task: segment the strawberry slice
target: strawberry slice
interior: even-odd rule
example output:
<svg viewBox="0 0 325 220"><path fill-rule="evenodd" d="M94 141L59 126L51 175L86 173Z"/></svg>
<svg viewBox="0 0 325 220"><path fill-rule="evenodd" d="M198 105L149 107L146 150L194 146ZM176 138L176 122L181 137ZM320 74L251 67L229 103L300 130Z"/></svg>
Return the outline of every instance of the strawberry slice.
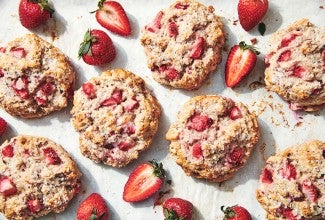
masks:
<svg viewBox="0 0 325 220"><path fill-rule="evenodd" d="M192 148L192 156L197 159L199 159L203 157L203 152L201 146L202 145L198 142L194 144Z"/></svg>
<svg viewBox="0 0 325 220"><path fill-rule="evenodd" d="M281 176L289 180L293 179L294 180L296 179L296 175L297 175L296 169L292 164L288 163L287 163L284 168L283 167L280 171Z"/></svg>
<svg viewBox="0 0 325 220"><path fill-rule="evenodd" d="M4 176L0 176L0 193L3 193L5 197L6 196L9 196L17 193L17 189L16 186L8 177Z"/></svg>
<svg viewBox="0 0 325 220"><path fill-rule="evenodd" d="M27 201L27 206L31 213L35 213L40 211L42 207L42 206L41 202L37 199L31 199Z"/></svg>
<svg viewBox="0 0 325 220"><path fill-rule="evenodd" d="M264 169L260 177L260 181L263 183L270 184L273 182L273 175L271 171L269 169L265 168Z"/></svg>
<svg viewBox="0 0 325 220"><path fill-rule="evenodd" d="M307 180L302 183L302 191L305 195L309 201L314 202L316 202L319 196L319 191L316 186L312 184L309 180Z"/></svg>
<svg viewBox="0 0 325 220"><path fill-rule="evenodd" d="M242 116L240 109L236 106L234 106L230 111L229 117L233 120L235 120L243 117Z"/></svg>
<svg viewBox="0 0 325 220"><path fill-rule="evenodd" d="M25 57L26 56L26 52L24 48L16 47L14 47L10 49L10 51L15 58L20 59Z"/></svg>
<svg viewBox="0 0 325 220"><path fill-rule="evenodd" d="M282 39L281 44L281 48L286 47L298 36L300 35L296 34L288 33L290 34L288 34Z"/></svg>
<svg viewBox="0 0 325 220"><path fill-rule="evenodd" d="M61 160L57 153L53 148L49 147L48 147L44 149L43 148L43 152L45 156L45 161L47 164L56 165L60 164L61 162Z"/></svg>
<svg viewBox="0 0 325 220"><path fill-rule="evenodd" d="M256 48L251 45L246 45L246 43L242 41L237 45L233 46L230 51L227 59L225 71L225 78L226 84L227 86L232 88L236 86L241 80L251 72L254 67L255 66L257 57L255 56L259 54L259 53L256 49Z"/></svg>
<svg viewBox="0 0 325 220"><path fill-rule="evenodd" d="M205 130L211 126L213 122L214 121L207 116L196 114L194 114L190 119L187 124L188 129L193 129L200 132Z"/></svg>
<svg viewBox="0 0 325 220"><path fill-rule="evenodd" d="M4 157L8 157L12 158L14 155L13 148L10 144L6 146L2 149L2 153Z"/></svg>
<svg viewBox="0 0 325 220"><path fill-rule="evenodd" d="M96 97L95 89L93 84L89 82L86 83L85 82L82 86L82 89L83 91L88 97L89 98L91 99Z"/></svg>
<svg viewBox="0 0 325 220"><path fill-rule="evenodd" d="M157 32L161 27L161 20L163 16L164 15L162 11L159 11L156 16L154 20L149 24L145 26L145 30L149 31L153 33Z"/></svg>
<svg viewBox="0 0 325 220"><path fill-rule="evenodd" d="M289 50L285 50L285 51L281 53L278 59L278 62L284 62L290 60L291 56L291 51Z"/></svg>
<svg viewBox="0 0 325 220"><path fill-rule="evenodd" d="M2 118L0 116L0 137L4 134L8 126L7 122Z"/></svg>
<svg viewBox="0 0 325 220"><path fill-rule="evenodd" d="M129 36L131 33L131 28L129 20L121 4L115 1L105 0L100 0L98 4L99 9L96 12L96 19L100 25L116 34L123 36Z"/></svg>
<svg viewBox="0 0 325 220"><path fill-rule="evenodd" d="M176 23L174 22L169 22L167 27L168 33L170 37L173 37L178 35L178 27Z"/></svg>
<svg viewBox="0 0 325 220"><path fill-rule="evenodd" d="M165 171L163 168L162 162L158 164L154 159L148 163L144 163L140 165L134 170L133 170L128 179L124 187L123 200L127 202L138 202L144 200L148 198L158 191L161 187L165 178Z"/></svg>
<svg viewBox="0 0 325 220"><path fill-rule="evenodd" d="M205 41L203 37L198 37L195 42L191 48L190 57L193 59L198 59L201 57L203 50L203 46L204 48Z"/></svg>

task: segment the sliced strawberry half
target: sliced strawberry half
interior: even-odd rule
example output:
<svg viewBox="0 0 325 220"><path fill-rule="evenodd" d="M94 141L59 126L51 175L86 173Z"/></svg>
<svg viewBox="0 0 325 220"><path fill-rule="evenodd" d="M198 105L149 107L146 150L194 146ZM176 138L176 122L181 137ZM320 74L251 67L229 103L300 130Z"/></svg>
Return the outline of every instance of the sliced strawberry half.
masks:
<svg viewBox="0 0 325 220"><path fill-rule="evenodd" d="M105 0L100 0L98 4L99 9L96 12L96 18L99 24L105 28L119 35L124 36L129 36L131 33L131 26L128 18L121 4L115 1Z"/></svg>
<svg viewBox="0 0 325 220"><path fill-rule="evenodd" d="M5 197L6 196L9 196L17 193L17 189L15 184L12 181L12 180L5 176L0 176L0 193L3 193Z"/></svg>
<svg viewBox="0 0 325 220"><path fill-rule="evenodd" d="M296 169L292 164L288 163L287 163L284 168L283 167L280 171L281 176L289 180L293 179L294 180L296 179L296 175L297 175Z"/></svg>
<svg viewBox="0 0 325 220"><path fill-rule="evenodd" d="M10 51L15 58L20 59L24 58L26 56L26 52L24 48L16 47L14 47L10 49Z"/></svg>
<svg viewBox="0 0 325 220"><path fill-rule="evenodd" d="M302 191L305 195L309 201L314 202L316 202L319 196L319 192L318 188L314 185L308 180L307 180L302 183Z"/></svg>
<svg viewBox="0 0 325 220"><path fill-rule="evenodd" d="M161 187L165 178L165 171L163 167L162 163L158 163L154 160L148 162L138 166L135 170L133 170L129 177L129 178L124 187L123 200L127 202L138 202L144 200L148 198L158 191Z"/></svg>
<svg viewBox="0 0 325 220"><path fill-rule="evenodd" d="M61 160L57 153L53 148L49 147L43 149L43 152L45 156L45 161L47 164L56 165L60 164L61 162Z"/></svg>
<svg viewBox="0 0 325 220"><path fill-rule="evenodd" d="M13 148L10 144L6 146L2 149L2 154L5 158L6 157L12 158L14 155L14 153Z"/></svg>
<svg viewBox="0 0 325 220"><path fill-rule="evenodd" d="M40 201L41 200L35 199L31 199L27 201L27 206L31 213L35 213L40 211L42 207L42 205Z"/></svg>
<svg viewBox="0 0 325 220"><path fill-rule="evenodd" d="M190 57L193 59L199 59L201 56L202 55L205 42L204 38L202 37L198 37L192 47L191 46Z"/></svg>
<svg viewBox="0 0 325 220"><path fill-rule="evenodd" d="M88 83L84 83L82 86L82 89L85 94L86 94L88 98L92 99L96 97L96 94L95 89L93 84L89 82L86 82Z"/></svg>
<svg viewBox="0 0 325 220"><path fill-rule="evenodd" d="M164 14L162 11L159 11L153 21L149 24L145 26L145 30L149 31L153 33L157 32L161 27L161 20Z"/></svg>
<svg viewBox="0 0 325 220"><path fill-rule="evenodd" d="M257 59L256 55L260 54L259 53L256 49L256 48L251 45L247 45L246 43L242 41L237 45L233 46L230 51L227 59L225 71L225 78L226 84L227 86L232 88L236 86L241 80L251 72L256 64L256 59Z"/></svg>
<svg viewBox="0 0 325 220"><path fill-rule="evenodd" d="M263 183L270 184L273 182L273 175L272 173L269 169L265 168L264 168L260 177L260 181Z"/></svg>
<svg viewBox="0 0 325 220"><path fill-rule="evenodd" d="M188 129L193 129L200 132L205 130L210 127L211 127L212 123L213 125L213 120L209 118L210 117L204 115L194 114L190 119L187 124Z"/></svg>

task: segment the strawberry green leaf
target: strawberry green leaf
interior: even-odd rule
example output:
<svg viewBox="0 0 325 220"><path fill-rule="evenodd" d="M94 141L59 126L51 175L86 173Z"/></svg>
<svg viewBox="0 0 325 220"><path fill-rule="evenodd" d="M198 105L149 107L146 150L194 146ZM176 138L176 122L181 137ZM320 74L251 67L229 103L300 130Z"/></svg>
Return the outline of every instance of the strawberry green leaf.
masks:
<svg viewBox="0 0 325 220"><path fill-rule="evenodd" d="M165 177L165 169L164 171L162 163L159 163L159 165L155 159L152 160L148 162L154 167L154 175L160 178L160 179L164 179Z"/></svg>
<svg viewBox="0 0 325 220"><path fill-rule="evenodd" d="M226 210L224 206L221 206L221 209L222 211L225 215L223 219L226 220L229 218L235 217L236 216L236 212L230 207L227 207Z"/></svg>
<svg viewBox="0 0 325 220"><path fill-rule="evenodd" d="M28 2L31 2L39 5L41 9L41 10L45 10L44 9L48 11L52 17L52 14L56 11L52 8L51 8L48 2L48 0L28 0Z"/></svg>
<svg viewBox="0 0 325 220"><path fill-rule="evenodd" d="M90 31L90 29L88 29L84 36L83 42L80 45L80 47L78 53L78 58L80 59L83 55L88 54L92 55L91 54L91 48L90 50L92 43L93 43L97 41L96 37L91 36Z"/></svg>
<svg viewBox="0 0 325 220"><path fill-rule="evenodd" d="M257 55L261 54L260 53L257 49L257 48L252 45L248 45L243 41L242 40L239 44L239 45L242 50L246 50L248 49L255 53Z"/></svg>
<svg viewBox="0 0 325 220"><path fill-rule="evenodd" d="M263 37L266 30L266 26L265 23L261 22L260 24L259 22L258 29L259 32Z"/></svg>

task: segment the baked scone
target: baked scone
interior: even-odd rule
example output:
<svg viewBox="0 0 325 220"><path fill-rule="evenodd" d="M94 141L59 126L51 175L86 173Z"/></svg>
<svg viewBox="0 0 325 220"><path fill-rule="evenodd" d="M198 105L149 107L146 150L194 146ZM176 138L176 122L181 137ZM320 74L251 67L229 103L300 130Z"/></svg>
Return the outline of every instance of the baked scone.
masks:
<svg viewBox="0 0 325 220"><path fill-rule="evenodd" d="M145 82L138 76L128 71L121 69L116 69L103 72L99 77L95 77L84 83L80 89L75 92L72 112L72 121L75 128L80 133L79 143L82 154L87 157L96 162L101 162L108 165L116 167L121 167L126 165L131 161L138 158L139 153L149 147L157 130L160 113L160 107L155 97L151 95L145 86Z"/></svg>
<svg viewBox="0 0 325 220"><path fill-rule="evenodd" d="M5 47L0 47L0 104L10 115L26 118L38 118L60 109L66 107L74 89L75 73L69 61L61 51L35 34L29 34L18 38L11 42Z"/></svg>
<svg viewBox="0 0 325 220"><path fill-rule="evenodd" d="M273 34L269 41L271 46L270 51L266 56L265 63L266 63L265 78L266 88L277 93L286 100L290 102L290 108L294 110L299 110L312 111L319 110L325 103L325 27L319 27L315 26L306 19L301 19L288 27Z"/></svg>
<svg viewBox="0 0 325 220"><path fill-rule="evenodd" d="M69 202L80 189L80 179L81 175L75 163L68 154L61 146L46 138L41 137L27 136L21 135L3 143L0 147L0 211L5 215L7 219L14 220L24 220L31 219L45 215L51 212L61 213L67 206Z"/></svg>
<svg viewBox="0 0 325 220"><path fill-rule="evenodd" d="M214 8L211 6L205 6L197 1L187 0L181 0L174 3L167 9L159 11L155 19L142 30L141 42L144 47L145 53L147 57L147 64L152 73L154 79L162 84L171 86L188 90L198 89L208 74L216 69L217 65L221 62L222 54L222 49L224 45L225 35L222 22L220 18L214 14Z"/></svg>
<svg viewBox="0 0 325 220"><path fill-rule="evenodd" d="M244 104L235 102L228 98L214 95L208 96L197 96L187 101L179 112L177 121L172 124L166 135L166 139L170 141L169 151L176 161L183 169L187 175L193 176L197 178L203 178L213 182L221 182L232 177L235 171L241 168L246 162L254 146L259 141L259 127L256 116L250 112Z"/></svg>
<svg viewBox="0 0 325 220"><path fill-rule="evenodd" d="M260 184L257 193L257 198L260 203L267 212L267 219L272 220L280 220L288 219L292 220L313 219L325 219L325 142L315 141L310 141L297 146L291 147L277 153L268 159L260 177Z"/></svg>

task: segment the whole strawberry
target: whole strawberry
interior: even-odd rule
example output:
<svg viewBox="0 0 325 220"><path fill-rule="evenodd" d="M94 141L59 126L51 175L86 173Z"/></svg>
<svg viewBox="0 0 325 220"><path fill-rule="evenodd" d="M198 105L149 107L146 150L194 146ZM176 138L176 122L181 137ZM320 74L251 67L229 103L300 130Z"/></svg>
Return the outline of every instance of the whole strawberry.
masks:
<svg viewBox="0 0 325 220"><path fill-rule="evenodd" d="M268 9L268 0L239 0L237 8L238 14L239 19L240 23L244 30L248 31L250 30L258 24L262 19L266 13Z"/></svg>
<svg viewBox="0 0 325 220"><path fill-rule="evenodd" d="M114 59L116 55L115 48L112 41L108 35L104 32L100 30L92 29L94 30L89 30L85 33L83 41L80 45L80 48L78 54L80 60L81 56L85 63L89 64L90 65L101 65L110 62Z"/></svg>
<svg viewBox="0 0 325 220"><path fill-rule="evenodd" d="M123 196L123 200L127 202L139 202L148 198L158 191L161 187L165 178L165 171L163 168L162 162L158 164L154 159L148 163L143 163L133 170L128 179L124 187Z"/></svg>
<svg viewBox="0 0 325 220"><path fill-rule="evenodd" d="M190 220L192 219L193 209L193 204L190 202L186 200L179 198L168 198L170 199L165 200L163 204L163 210L165 218L165 220Z"/></svg>
<svg viewBox="0 0 325 220"><path fill-rule="evenodd" d="M252 220L252 218L249 212L244 208L240 206L237 205L235 206L224 208L224 206L221 207L221 209L224 213L225 215L223 219L226 220Z"/></svg>
<svg viewBox="0 0 325 220"><path fill-rule="evenodd" d="M108 0L100 0L98 3L98 10L94 11L95 13L96 11L96 19L100 25L116 34L123 36L129 36L131 33L131 28L129 20L122 6L119 2Z"/></svg>
<svg viewBox="0 0 325 220"><path fill-rule="evenodd" d="M19 6L19 16L21 24L28 29L34 28L40 25L45 23L52 15L54 11L49 5L48 0L21 0Z"/></svg>
<svg viewBox="0 0 325 220"><path fill-rule="evenodd" d="M259 53L256 49L256 48L251 45L247 45L246 43L242 41L238 45L234 45L231 49L228 55L227 62L226 60L225 77L226 85L232 88L236 86L241 80L251 72L255 65L256 64L257 56Z"/></svg>
<svg viewBox="0 0 325 220"><path fill-rule="evenodd" d="M7 123L4 119L0 117L0 138L2 136L7 128L8 124L7 126Z"/></svg>
<svg viewBox="0 0 325 220"><path fill-rule="evenodd" d="M108 220L109 218L108 219L109 214L107 206L104 200L100 195L96 193L93 193L85 199L80 205L77 211L77 220Z"/></svg>

